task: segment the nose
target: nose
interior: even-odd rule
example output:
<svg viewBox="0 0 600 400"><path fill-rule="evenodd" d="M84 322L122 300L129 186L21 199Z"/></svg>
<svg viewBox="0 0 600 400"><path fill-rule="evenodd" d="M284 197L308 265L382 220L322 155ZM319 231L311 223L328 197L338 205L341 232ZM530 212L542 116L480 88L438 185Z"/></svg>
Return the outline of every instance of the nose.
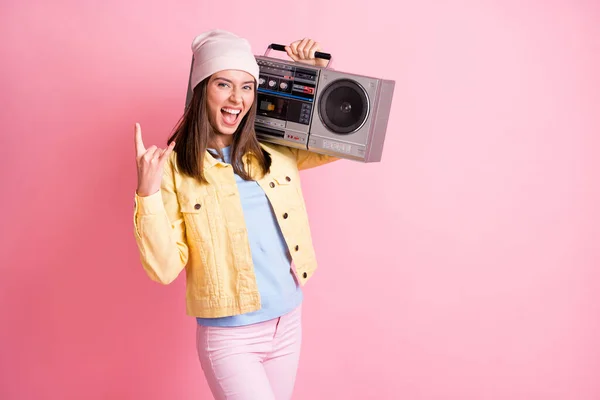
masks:
<svg viewBox="0 0 600 400"><path fill-rule="evenodd" d="M242 92L240 88L234 88L231 92L230 100L234 102L235 103L240 103L242 99Z"/></svg>

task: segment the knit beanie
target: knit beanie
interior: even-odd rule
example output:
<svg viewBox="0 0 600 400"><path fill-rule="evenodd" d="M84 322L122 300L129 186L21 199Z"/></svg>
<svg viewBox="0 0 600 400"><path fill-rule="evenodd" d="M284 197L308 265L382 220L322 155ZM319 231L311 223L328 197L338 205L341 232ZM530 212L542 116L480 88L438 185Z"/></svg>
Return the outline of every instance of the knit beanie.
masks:
<svg viewBox="0 0 600 400"><path fill-rule="evenodd" d="M251 74L258 82L259 78L259 68L248 41L228 31L216 29L202 33L194 38L191 46L194 60L191 75L191 86L192 90L203 80L208 77L217 72L225 70L240 70Z"/></svg>

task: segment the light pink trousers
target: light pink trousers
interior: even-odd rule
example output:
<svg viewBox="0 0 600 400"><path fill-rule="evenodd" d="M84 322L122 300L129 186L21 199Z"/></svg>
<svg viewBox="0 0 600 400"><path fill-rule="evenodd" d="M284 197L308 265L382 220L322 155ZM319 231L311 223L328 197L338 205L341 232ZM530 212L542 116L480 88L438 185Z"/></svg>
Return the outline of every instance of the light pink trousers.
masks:
<svg viewBox="0 0 600 400"><path fill-rule="evenodd" d="M301 306L293 311L279 318L251 325L236 327L209 327L197 325L197 349L201 365L212 393L216 400L287 400L291 399L299 361L301 342Z"/></svg>

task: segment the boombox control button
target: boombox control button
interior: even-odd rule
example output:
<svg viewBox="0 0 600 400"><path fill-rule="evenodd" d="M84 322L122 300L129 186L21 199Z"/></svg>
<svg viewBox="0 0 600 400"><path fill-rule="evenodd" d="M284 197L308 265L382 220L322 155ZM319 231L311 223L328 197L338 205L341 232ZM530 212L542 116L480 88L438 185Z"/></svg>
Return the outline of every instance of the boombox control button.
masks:
<svg viewBox="0 0 600 400"><path fill-rule="evenodd" d="M280 85L280 88L284 90L288 88L288 84L286 82L282 82Z"/></svg>
<svg viewBox="0 0 600 400"><path fill-rule="evenodd" d="M276 85L276 81L272 80L270 80L268 84L270 88L271 87L275 87Z"/></svg>
<svg viewBox="0 0 600 400"><path fill-rule="evenodd" d="M304 143L305 141L304 139L298 136L287 133L285 137L286 139L291 140L298 142ZM290 179L292 178L286 177L286 180L290 181L292 180ZM289 180L287 179L289 178Z"/></svg>

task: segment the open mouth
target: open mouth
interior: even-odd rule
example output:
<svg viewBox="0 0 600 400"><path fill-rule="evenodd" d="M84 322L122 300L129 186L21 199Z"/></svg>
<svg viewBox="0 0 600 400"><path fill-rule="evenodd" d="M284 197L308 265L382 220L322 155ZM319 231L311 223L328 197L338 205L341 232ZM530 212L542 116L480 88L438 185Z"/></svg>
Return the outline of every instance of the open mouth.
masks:
<svg viewBox="0 0 600 400"><path fill-rule="evenodd" d="M227 108L227 107L221 109L221 113L223 117L223 120L226 125L232 126L236 125L238 119L241 114L241 109Z"/></svg>

